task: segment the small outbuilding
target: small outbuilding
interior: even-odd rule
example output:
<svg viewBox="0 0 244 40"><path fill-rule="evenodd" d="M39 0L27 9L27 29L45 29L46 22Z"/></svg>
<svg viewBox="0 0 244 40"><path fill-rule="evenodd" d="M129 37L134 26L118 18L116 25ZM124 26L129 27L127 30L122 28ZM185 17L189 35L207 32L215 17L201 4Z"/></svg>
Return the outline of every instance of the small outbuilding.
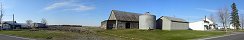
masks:
<svg viewBox="0 0 244 40"><path fill-rule="evenodd" d="M19 23L18 22L19 26L20 24L22 29L26 29L31 28L27 26L29 25L25 23Z"/></svg>
<svg viewBox="0 0 244 40"><path fill-rule="evenodd" d="M178 18L171 17L165 16L160 17L159 20L158 18L156 22L157 22L156 28L158 29L167 30L188 30L189 28L189 22L186 21L186 20Z"/></svg>
<svg viewBox="0 0 244 40"><path fill-rule="evenodd" d="M216 29L215 26L216 24L212 21L205 17L204 19L200 21L194 22L189 23L189 28L192 30L212 30Z"/></svg>
<svg viewBox="0 0 244 40"><path fill-rule="evenodd" d="M46 24L42 23L33 23L32 25L37 28L47 28Z"/></svg>
<svg viewBox="0 0 244 40"><path fill-rule="evenodd" d="M141 14L135 13L122 11L114 10L112 10L110 15L108 19L109 20L106 20L101 22L101 28L106 29L138 29L139 27L139 16L143 14Z"/></svg>
<svg viewBox="0 0 244 40"><path fill-rule="evenodd" d="M236 29L236 27L232 24L230 24L229 27L226 28L230 29ZM240 29L243 27L239 26Z"/></svg>

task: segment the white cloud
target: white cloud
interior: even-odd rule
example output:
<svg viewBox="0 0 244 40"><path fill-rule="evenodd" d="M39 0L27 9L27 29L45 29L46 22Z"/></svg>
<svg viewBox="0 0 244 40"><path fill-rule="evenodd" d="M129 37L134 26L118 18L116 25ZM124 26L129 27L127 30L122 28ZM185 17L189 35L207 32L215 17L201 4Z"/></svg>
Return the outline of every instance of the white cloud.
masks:
<svg viewBox="0 0 244 40"><path fill-rule="evenodd" d="M64 6L70 4L67 2L61 2L57 3L54 3L50 5L43 9L47 10L50 10Z"/></svg>
<svg viewBox="0 0 244 40"><path fill-rule="evenodd" d="M54 3L44 8L44 10L49 10L58 9L69 10L82 11L92 10L96 8L93 6L91 6L85 5L81 3L77 3L74 1L62 1L64 2L60 2Z"/></svg>
<svg viewBox="0 0 244 40"><path fill-rule="evenodd" d="M95 9L95 7L82 5L80 5L77 7L72 9L72 10L83 11Z"/></svg>
<svg viewBox="0 0 244 40"><path fill-rule="evenodd" d="M204 11L210 12L214 13L218 11L213 9L212 9L200 8L196 8L196 9Z"/></svg>

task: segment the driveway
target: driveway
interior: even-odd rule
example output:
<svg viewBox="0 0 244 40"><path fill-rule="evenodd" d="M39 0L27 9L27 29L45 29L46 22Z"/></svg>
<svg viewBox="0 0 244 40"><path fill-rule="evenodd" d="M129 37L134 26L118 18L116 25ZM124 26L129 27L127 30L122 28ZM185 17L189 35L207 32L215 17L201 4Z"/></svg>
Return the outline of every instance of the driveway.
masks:
<svg viewBox="0 0 244 40"><path fill-rule="evenodd" d="M244 33L242 32L235 32L231 34L231 35L219 37L207 39L204 40L244 40Z"/></svg>
<svg viewBox="0 0 244 40"><path fill-rule="evenodd" d="M11 36L0 34L0 40L35 40L33 39L25 38L21 37Z"/></svg>

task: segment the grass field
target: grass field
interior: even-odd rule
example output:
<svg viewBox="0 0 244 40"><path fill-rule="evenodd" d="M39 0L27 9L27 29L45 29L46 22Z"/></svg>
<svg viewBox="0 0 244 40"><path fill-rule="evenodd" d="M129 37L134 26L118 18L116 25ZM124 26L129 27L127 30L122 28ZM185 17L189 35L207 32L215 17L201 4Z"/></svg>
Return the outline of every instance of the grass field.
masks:
<svg viewBox="0 0 244 40"><path fill-rule="evenodd" d="M100 31L103 33L111 35L109 36L114 36L124 38L130 40L188 40L193 39L206 37L218 35L222 35L226 33L222 32L218 32L208 31L200 31L184 30L177 30L171 31L155 30L148 30L150 31L142 30L138 30L132 29L130 30L110 30Z"/></svg>
<svg viewBox="0 0 244 40"><path fill-rule="evenodd" d="M222 35L226 33L222 32L210 31L200 31L184 30L175 30L171 31L159 30L142 30L132 29L116 30L103 30L98 28L88 27L86 29L90 30L90 32L83 32L79 33L75 32L56 31L39 30L39 31L22 30L18 31L0 31L0 34L12 35L17 36L31 38L39 39L43 39L60 40L188 40L193 39L206 37L218 35Z"/></svg>
<svg viewBox="0 0 244 40"><path fill-rule="evenodd" d="M110 40L114 40L114 38L112 37L106 36L102 36L98 34L90 33L78 33L72 32L58 31L51 31L43 30L35 31L25 30L21 30L19 31L0 31L0 34L10 35L24 37L37 39L41 40L45 40L49 39L54 40L94 40L98 39L103 40L109 39Z"/></svg>

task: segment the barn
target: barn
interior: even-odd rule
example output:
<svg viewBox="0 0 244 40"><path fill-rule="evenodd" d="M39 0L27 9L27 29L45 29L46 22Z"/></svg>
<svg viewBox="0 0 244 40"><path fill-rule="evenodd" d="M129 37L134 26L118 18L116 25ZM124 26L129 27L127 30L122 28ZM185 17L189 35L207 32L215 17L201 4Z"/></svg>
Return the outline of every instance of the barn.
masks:
<svg viewBox="0 0 244 40"><path fill-rule="evenodd" d="M183 19L171 17L165 16L160 17L158 20L157 18L157 23L156 27L157 29L168 30L185 30L189 29L189 22L188 22Z"/></svg>
<svg viewBox="0 0 244 40"><path fill-rule="evenodd" d="M101 24L101 28L106 29L138 29L139 27L139 16L143 14L128 12L116 10L112 10L110 15L108 19L109 20L102 21Z"/></svg>

